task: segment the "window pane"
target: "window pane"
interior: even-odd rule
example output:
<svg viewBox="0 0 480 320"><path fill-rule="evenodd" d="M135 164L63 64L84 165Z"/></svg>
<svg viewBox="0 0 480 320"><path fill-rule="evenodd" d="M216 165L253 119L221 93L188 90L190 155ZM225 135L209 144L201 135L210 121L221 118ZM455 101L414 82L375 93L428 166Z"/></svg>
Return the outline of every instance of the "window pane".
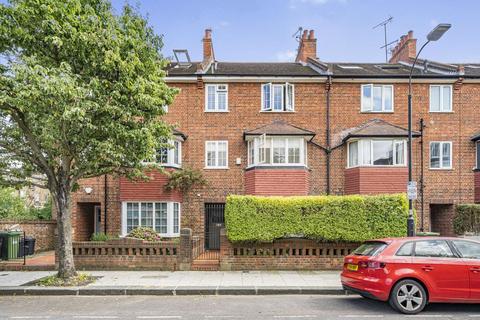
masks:
<svg viewBox="0 0 480 320"><path fill-rule="evenodd" d="M458 240L453 240L454 244L463 258L470 259L480 259L480 244L474 242Z"/></svg>
<svg viewBox="0 0 480 320"><path fill-rule="evenodd" d="M392 165L393 163L393 152L392 141L374 141L376 140L372 141L373 151L373 165Z"/></svg>
<svg viewBox="0 0 480 320"><path fill-rule="evenodd" d="M282 111L283 109L283 86L281 85L274 85L273 88L274 98L274 102L273 109L277 111Z"/></svg>
<svg viewBox="0 0 480 320"><path fill-rule="evenodd" d="M392 111L393 109L393 100L392 87L390 86L385 86L383 87L384 103L384 110L387 111Z"/></svg>
<svg viewBox="0 0 480 320"><path fill-rule="evenodd" d="M454 256L448 245L446 241L442 240L430 240L426 241L417 241L415 245L415 256L428 257L454 257Z"/></svg>
<svg viewBox="0 0 480 320"><path fill-rule="evenodd" d="M411 256L413 247L413 242L409 242L407 243L406 243L397 251L396 256Z"/></svg>
<svg viewBox="0 0 480 320"><path fill-rule="evenodd" d="M264 145L265 151L265 159L264 163L270 164L271 162L271 149L272 139L270 138L266 138L265 141L265 147ZM262 151L263 153L263 150Z"/></svg>
<svg viewBox="0 0 480 320"><path fill-rule="evenodd" d="M382 86L374 86L373 89L373 111L382 111Z"/></svg>
<svg viewBox="0 0 480 320"><path fill-rule="evenodd" d="M218 142L218 163L217 165L221 167L226 167L227 165L227 146L226 142Z"/></svg>
<svg viewBox="0 0 480 320"><path fill-rule="evenodd" d="M442 146L442 167L448 168L451 166L450 151L450 143L443 143Z"/></svg>
<svg viewBox="0 0 480 320"><path fill-rule="evenodd" d="M215 90L216 92L215 86L211 85L209 86L207 86L208 93L207 98L207 110L215 110Z"/></svg>
<svg viewBox="0 0 480 320"><path fill-rule="evenodd" d="M351 142L349 145L349 165L350 167L357 166L358 164L358 141L354 141L356 142Z"/></svg>
<svg viewBox="0 0 480 320"><path fill-rule="evenodd" d="M179 205L178 203L174 203L173 206L173 233L179 233Z"/></svg>
<svg viewBox="0 0 480 320"><path fill-rule="evenodd" d="M405 164L404 154L405 156L404 147L404 142L395 142L395 147L396 163L394 164L401 165Z"/></svg>
<svg viewBox="0 0 480 320"><path fill-rule="evenodd" d="M440 86L431 86L430 89L430 110L433 111L440 111Z"/></svg>
<svg viewBox="0 0 480 320"><path fill-rule="evenodd" d="M292 164L300 163L300 154L301 144L304 142L300 139L288 139L288 163L294 163Z"/></svg>
<svg viewBox="0 0 480 320"><path fill-rule="evenodd" d="M139 222L138 215L139 214L138 209L138 203L127 203L127 233L128 233L135 228L139 226Z"/></svg>
<svg viewBox="0 0 480 320"><path fill-rule="evenodd" d="M168 148L160 148L157 153L157 162L163 164L167 164L168 162Z"/></svg>
<svg viewBox="0 0 480 320"><path fill-rule="evenodd" d="M180 143L179 141L175 141L174 144L174 164L180 164Z"/></svg>
<svg viewBox="0 0 480 320"><path fill-rule="evenodd" d="M218 92L217 99L218 97L218 110L226 110L226 104L227 100L226 99L227 95L226 92Z"/></svg>
<svg viewBox="0 0 480 320"><path fill-rule="evenodd" d="M430 167L433 168L440 168L440 143L436 142L435 143L431 143L430 148Z"/></svg>
<svg viewBox="0 0 480 320"><path fill-rule="evenodd" d="M264 110L270 109L270 107L271 85L267 84L265 85L263 85L263 106Z"/></svg>
<svg viewBox="0 0 480 320"><path fill-rule="evenodd" d="M164 233L163 234L167 233L167 203L156 203L155 206L155 230L160 233Z"/></svg>
<svg viewBox="0 0 480 320"><path fill-rule="evenodd" d="M451 87L449 86L443 86L442 95L443 93L443 100L442 111L451 111Z"/></svg>
<svg viewBox="0 0 480 320"><path fill-rule="evenodd" d="M368 165L372 164L371 163L371 145L372 141L370 140L363 140L359 142L359 164ZM362 158L360 158L360 153L362 156Z"/></svg>
<svg viewBox="0 0 480 320"><path fill-rule="evenodd" d="M207 166L211 167L216 166L216 143L214 142L207 142Z"/></svg>
<svg viewBox="0 0 480 320"><path fill-rule="evenodd" d="M145 227L148 227L153 228L153 203L141 203L141 225Z"/></svg>
<svg viewBox="0 0 480 320"><path fill-rule="evenodd" d="M287 106L287 110L292 111L293 111L294 107L293 102L293 85L290 84L286 84L286 92L287 98L286 96Z"/></svg>
<svg viewBox="0 0 480 320"><path fill-rule="evenodd" d="M255 152L254 146L255 144L256 139L252 141L248 141L248 164L251 165L255 163L255 156L254 158Z"/></svg>
<svg viewBox="0 0 480 320"><path fill-rule="evenodd" d="M477 161L476 166L478 170L480 167L480 141L477 141L476 144L476 157Z"/></svg>
<svg viewBox="0 0 480 320"><path fill-rule="evenodd" d="M285 163L285 139L282 138L278 138L273 140L273 163Z"/></svg>
<svg viewBox="0 0 480 320"><path fill-rule="evenodd" d="M364 86L362 86L362 103L363 111L368 111L372 109L371 102L372 93L371 91L372 86L368 85Z"/></svg>

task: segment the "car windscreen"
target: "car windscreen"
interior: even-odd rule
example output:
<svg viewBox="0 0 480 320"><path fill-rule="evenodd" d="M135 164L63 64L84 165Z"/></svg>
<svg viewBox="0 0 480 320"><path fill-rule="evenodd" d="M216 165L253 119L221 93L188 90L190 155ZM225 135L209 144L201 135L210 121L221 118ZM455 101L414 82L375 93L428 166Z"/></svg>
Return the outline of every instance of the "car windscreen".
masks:
<svg viewBox="0 0 480 320"><path fill-rule="evenodd" d="M384 250L387 246L387 243L379 241L370 241L364 243L353 252L353 255L364 256L374 256L378 254Z"/></svg>

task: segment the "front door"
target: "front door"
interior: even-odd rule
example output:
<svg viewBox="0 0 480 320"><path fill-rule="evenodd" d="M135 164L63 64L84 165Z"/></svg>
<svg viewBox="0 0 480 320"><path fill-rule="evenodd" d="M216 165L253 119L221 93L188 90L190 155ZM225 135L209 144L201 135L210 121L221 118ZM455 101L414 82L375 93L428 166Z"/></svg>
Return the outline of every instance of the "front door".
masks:
<svg viewBox="0 0 480 320"><path fill-rule="evenodd" d="M101 207L97 205L97 206L94 207L94 232L97 234L101 232L101 226L102 228L101 221Z"/></svg>
<svg viewBox="0 0 480 320"><path fill-rule="evenodd" d="M224 214L225 204L221 203L205 203L205 250L220 250L220 231L224 226Z"/></svg>

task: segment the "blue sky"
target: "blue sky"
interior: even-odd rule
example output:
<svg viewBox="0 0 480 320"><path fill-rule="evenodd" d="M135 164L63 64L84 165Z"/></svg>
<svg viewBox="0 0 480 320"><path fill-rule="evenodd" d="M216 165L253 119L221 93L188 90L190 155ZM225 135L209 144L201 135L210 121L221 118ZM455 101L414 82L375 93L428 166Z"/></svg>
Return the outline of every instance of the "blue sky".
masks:
<svg viewBox="0 0 480 320"><path fill-rule="evenodd" d="M314 29L318 40L317 48L319 58L325 61L336 62L344 61L367 62L384 62L384 51L378 48L383 44L383 29L372 30L372 26L393 15L393 22L389 25L388 36L391 42L409 30L413 30L419 47L428 33L438 23L445 22L453 24L452 28L437 42L430 44L422 54L423 58L447 62L480 62L480 20L478 16L480 9L480 0L404 0L400 1L372 0L197 0L130 0L129 3L139 7L141 12L149 17L149 21L157 33L164 35L164 56L172 56L172 49L188 49L193 61L201 59L201 39L205 28L212 28L216 59L220 61L293 61L298 43L291 35L301 26L307 29ZM126 0L113 0L114 7L118 13Z"/></svg>

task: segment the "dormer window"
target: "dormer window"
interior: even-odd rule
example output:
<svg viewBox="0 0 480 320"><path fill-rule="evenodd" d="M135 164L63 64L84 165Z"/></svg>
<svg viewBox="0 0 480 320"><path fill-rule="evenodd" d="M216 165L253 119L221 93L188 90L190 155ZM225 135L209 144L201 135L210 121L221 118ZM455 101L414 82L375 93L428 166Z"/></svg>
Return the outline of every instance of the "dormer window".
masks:
<svg viewBox="0 0 480 320"><path fill-rule="evenodd" d="M262 85L261 108L261 112L294 112L294 87L291 83L280 84L276 84L268 83Z"/></svg>

